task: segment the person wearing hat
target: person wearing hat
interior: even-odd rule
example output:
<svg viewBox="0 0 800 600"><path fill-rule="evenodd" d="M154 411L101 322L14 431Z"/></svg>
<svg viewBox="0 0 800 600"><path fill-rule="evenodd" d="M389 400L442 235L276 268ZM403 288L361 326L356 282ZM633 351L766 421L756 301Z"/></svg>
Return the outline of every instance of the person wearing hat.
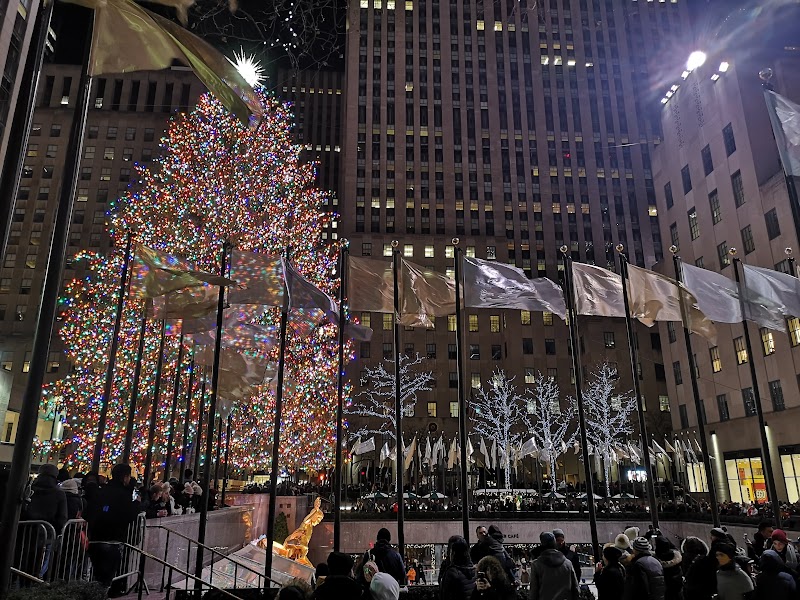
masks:
<svg viewBox="0 0 800 600"><path fill-rule="evenodd" d="M798 559L796 551L792 544L790 544L786 533L780 529L775 529L771 535L772 542L771 549L775 551L782 559L786 567L793 571L797 571Z"/></svg>
<svg viewBox="0 0 800 600"><path fill-rule="evenodd" d="M391 544L391 535L388 529L382 528L377 532L376 541L371 549L366 552L364 556L364 563L372 561L377 565L381 572L390 574L400 585L404 585L406 581L406 571L403 559L397 550L394 549ZM363 584L363 573L356 573L356 579Z"/></svg>
<svg viewBox="0 0 800 600"><path fill-rule="evenodd" d="M579 581L581 580L582 574L580 559L577 553L570 549L567 545L565 539L565 534L563 530L559 528L557 528L551 531L556 540L557 547L571 563Z"/></svg>
<svg viewBox="0 0 800 600"><path fill-rule="evenodd" d="M70 519L80 518L84 509L84 502L80 495L79 482L75 479L67 479L61 483L61 489L65 492L67 503L67 518Z"/></svg>
<svg viewBox="0 0 800 600"><path fill-rule="evenodd" d="M702 539L690 536L683 541L681 548L683 556L682 566L685 566L684 579L684 597L688 600L710 600L716 592L716 573L718 565L715 555L710 551L708 546Z"/></svg>
<svg viewBox="0 0 800 600"><path fill-rule="evenodd" d="M624 600L665 600L665 583L663 571L661 564L653 555L650 544L646 538L638 537L632 542L633 556L628 567L625 585Z"/></svg>
<svg viewBox="0 0 800 600"><path fill-rule="evenodd" d="M778 553L773 549L763 551L759 564L760 572L756 578L756 600L795 600L797 591L797 585L792 575L786 571L786 567Z"/></svg>
<svg viewBox="0 0 800 600"><path fill-rule="evenodd" d="M530 590L530 600L578 600L579 596L578 580L571 562L567 560L563 553L558 550L555 536L550 532L541 532L540 537L540 543L542 550L539 556L532 564Z"/></svg>
<svg viewBox="0 0 800 600"><path fill-rule="evenodd" d="M719 543L714 550L719 567L716 575L717 583L717 595L720 600L744 600L745 596L754 590L753 581L739 566L735 560L737 547L729 543Z"/></svg>
<svg viewBox="0 0 800 600"><path fill-rule="evenodd" d="M603 550L603 558L602 563L597 563L595 567L594 583L598 592L598 600L618 600L623 597L625 580L625 568L619 563L623 555L623 551L614 544L606 544Z"/></svg>
<svg viewBox="0 0 800 600"><path fill-rule="evenodd" d="M370 586L370 593L373 600L399 600L400 587L398 583L390 574L378 572L373 577Z"/></svg>
<svg viewBox="0 0 800 600"><path fill-rule="evenodd" d="M331 552L328 557L327 562L329 573L324 582L319 584L313 594L313 599L324 600L337 600L345 598L359 600L365 597L364 588L352 576L354 561L349 554L338 552Z"/></svg>
<svg viewBox="0 0 800 600"><path fill-rule="evenodd" d="M440 580L440 600L470 600L476 587L476 571L470 557L469 545L462 536L453 536L449 542L449 550L447 560L448 565Z"/></svg>
<svg viewBox="0 0 800 600"><path fill-rule="evenodd" d="M665 581L665 600L683 600L683 574L681 569L682 557L681 553L676 550L674 546L662 533L653 538L653 542L655 547L655 556L661 564Z"/></svg>
<svg viewBox="0 0 800 600"><path fill-rule="evenodd" d="M513 581L517 579L516 566L506 551L502 544L504 537L500 529L494 525L490 525L488 532L484 526L479 526L476 530L478 541L473 546L470 551L470 556L473 564L477 564L483 558L487 556L492 556L498 560L504 568L509 578Z"/></svg>
<svg viewBox="0 0 800 600"><path fill-rule="evenodd" d="M67 499L65 493L59 486L58 477L59 471L56 465L47 463L40 466L37 477L31 485L32 496L28 505L23 509L22 520L39 520L48 522L54 527L56 534L60 534L68 518Z"/></svg>

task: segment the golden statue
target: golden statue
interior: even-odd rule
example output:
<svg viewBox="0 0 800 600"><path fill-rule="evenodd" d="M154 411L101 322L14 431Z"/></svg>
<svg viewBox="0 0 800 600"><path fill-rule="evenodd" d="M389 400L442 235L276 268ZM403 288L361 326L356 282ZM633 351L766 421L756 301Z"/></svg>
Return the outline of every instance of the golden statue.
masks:
<svg viewBox="0 0 800 600"><path fill-rule="evenodd" d="M279 555L290 559L310 567L313 567L312 563L308 560L307 556L309 548L309 543L313 533L313 528L321 523L324 517L324 513L320 509L321 497L317 497L314 502L314 506L311 512L305 517L300 526L293 532L287 536L283 544L273 542L273 552ZM258 544L262 547L265 540Z"/></svg>

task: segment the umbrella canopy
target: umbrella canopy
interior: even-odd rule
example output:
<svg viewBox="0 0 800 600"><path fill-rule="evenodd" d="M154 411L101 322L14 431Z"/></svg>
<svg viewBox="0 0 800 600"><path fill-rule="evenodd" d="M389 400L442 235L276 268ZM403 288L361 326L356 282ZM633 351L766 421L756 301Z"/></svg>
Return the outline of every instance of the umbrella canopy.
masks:
<svg viewBox="0 0 800 600"><path fill-rule="evenodd" d="M406 492L402 495L404 499L410 499L415 500L420 498L421 497L417 494L413 492Z"/></svg>
<svg viewBox="0 0 800 600"><path fill-rule="evenodd" d="M588 496L586 492L584 492L579 494L575 497L578 499L586 499ZM603 499L604 497L597 494L593 494L594 499L599 500Z"/></svg>
<svg viewBox="0 0 800 600"><path fill-rule="evenodd" d="M447 499L447 496L441 493L437 492L434 492L423 497L426 499L435 500Z"/></svg>
<svg viewBox="0 0 800 600"><path fill-rule="evenodd" d="M639 497L630 494L626 492L620 494L618 494L611 497L613 499L636 499Z"/></svg>
<svg viewBox="0 0 800 600"><path fill-rule="evenodd" d="M542 496L543 498L560 499L564 499L567 497L566 496L557 492L550 492L548 493L547 493Z"/></svg>
<svg viewBox="0 0 800 600"><path fill-rule="evenodd" d="M389 498L389 496L383 492L377 491L378 492L373 492L362 496L362 499L369 499L374 500L385 499Z"/></svg>

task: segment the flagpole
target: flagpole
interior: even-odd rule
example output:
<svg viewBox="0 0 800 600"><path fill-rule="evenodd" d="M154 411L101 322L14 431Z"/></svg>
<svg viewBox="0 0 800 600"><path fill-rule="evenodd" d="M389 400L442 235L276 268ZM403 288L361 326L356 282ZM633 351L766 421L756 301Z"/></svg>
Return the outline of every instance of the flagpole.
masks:
<svg viewBox="0 0 800 600"><path fill-rule="evenodd" d="M232 423L232 412L227 418L224 461L223 481L220 505L221 509L225 507L225 503L227 488L228 478L230 443Z"/></svg>
<svg viewBox="0 0 800 600"><path fill-rule="evenodd" d="M225 286L220 284L219 289L216 320L216 330L210 398L209 402L203 475L201 486L203 495L200 504L200 513L197 542L198 546L196 554L195 575L196 579L195 586L196 591L202 589L202 575L204 560L204 547L207 528L208 511L211 470L211 462L213 454L214 430L219 383L225 300ZM231 245L227 240L223 242L220 263L220 276L224 278L226 274L228 254ZM202 403L200 413L202 419L203 410ZM198 441L200 438L200 432L198 428ZM199 446L198 448L198 462L199 460ZM198 473L193 473L196 478Z"/></svg>
<svg viewBox="0 0 800 600"><path fill-rule="evenodd" d="M31 37L21 76L17 104L19 112L15 111L10 127L7 149L16 149L16 159L7 158L0 174L0 233L0 257L4 261L24 165L27 154L30 132L36 104L36 96L46 49L53 8L55 4L54 0L49 0L40 4L37 10Z"/></svg>
<svg viewBox="0 0 800 600"><path fill-rule="evenodd" d="M343 439L343 397L344 375L344 350L345 338L344 333L347 316L345 306L348 261L349 243L348 239L342 239L340 246L340 256L339 273L340 277L339 294L339 320L338 343L337 403L336 418L336 434L334 490L334 520L333 541L334 551L339 551L341 542L341 503L343 458L342 453Z"/></svg>
<svg viewBox="0 0 800 600"><path fill-rule="evenodd" d="M467 433L467 412L464 380L463 331L461 303L462 281L462 251L459 245L459 238L454 238L452 242L455 249L454 272L455 276L456 334L457 383L459 430L459 437L461 442L460 455L461 466L460 475L460 481L462 505L462 534L465 540L469 543L470 528L469 523L469 494L467 445L466 441Z"/></svg>
<svg viewBox="0 0 800 600"><path fill-rule="evenodd" d="M646 473L646 484L652 524L655 529L659 529L659 520L658 507L656 500L652 469L647 442L649 438L647 431L644 402L641 392L638 371L638 354L631 316L627 291L628 265L627 257L624 253L624 246L620 243L616 248L620 261L623 302L625 310L625 317L629 346L629 351L634 392L636 397L640 432L643 447L642 460Z"/></svg>
<svg viewBox="0 0 800 600"><path fill-rule="evenodd" d="M203 378L200 397L198 405L198 418L195 437L193 444L193 455L194 460L192 473L196 480L199 476L200 454L200 449L202 441L202 431L203 419L205 408L205 399L207 380L207 366L203 366Z"/></svg>
<svg viewBox="0 0 800 600"><path fill-rule="evenodd" d="M180 382L182 373L182 369L184 346L184 340L183 323L181 323L181 331L179 339L179 348L175 376L173 392L173 398L170 416L170 422L166 452L164 478L164 482L168 482L170 478L172 461L172 455L175 438L175 421L178 405L178 401L180 390Z"/></svg>
<svg viewBox="0 0 800 600"><path fill-rule="evenodd" d="M147 325L147 304L145 300L143 303L143 311L141 320L139 341L130 397L128 411L125 437L122 460L122 464L129 464L132 445L135 416L138 402L139 389L142 367Z"/></svg>
<svg viewBox="0 0 800 600"><path fill-rule="evenodd" d="M275 413L273 427L269 500L269 510L267 515L266 532L267 544L265 550L265 589L269 587L269 583L272 575L272 550L274 542L274 528L276 507L280 451L280 438L282 411L287 329L288 322L289 300L284 276L284 300L281 309L280 325L279 352L275 399ZM284 255L284 260L288 259Z"/></svg>
<svg viewBox="0 0 800 600"><path fill-rule="evenodd" d="M119 292L108 360L103 395L101 401L101 409L98 421L98 430L95 440L92 464L92 470L99 472L109 404L113 388L121 325L125 302L126 283L131 255L133 234L130 230L127 235L123 265L120 280Z"/></svg>
<svg viewBox="0 0 800 600"><path fill-rule="evenodd" d="M217 417L217 448L214 472L214 488L215 492L218 492L219 476L219 472L221 460L222 448L222 416L220 413Z"/></svg>
<svg viewBox="0 0 800 600"><path fill-rule="evenodd" d="M702 402L700 395L695 358L692 346L690 331L687 325L686 308L681 300L681 309L684 337L688 358L693 397L701 441L701 446L711 508L712 519L715 527L720 527L720 520L716 482L711 466L706 430L702 415ZM674 244L669 249L673 256L673 263L676 280L681 287L682 279L681 259L677 254L678 248Z"/></svg>
<svg viewBox="0 0 800 600"><path fill-rule="evenodd" d="M184 481L184 473L187 467L188 440L189 432L189 422L192 404L195 364L193 357L190 364L188 387L186 397L186 406L184 416L184 423L183 432L181 440L181 449L178 479L182 485Z"/></svg>
<svg viewBox="0 0 800 600"><path fill-rule="evenodd" d="M578 344L577 313L575 307L571 273L571 258L568 254L568 247L564 244L560 249L562 253L562 262L564 270L564 296L566 300L572 360L573 366L582 456L584 467L585 488L590 524L593 551L596 562L600 562L602 558L597 527L597 521L595 501L585 416L585 409L582 393L582 368Z"/></svg>
<svg viewBox="0 0 800 600"><path fill-rule="evenodd" d="M164 351L166 332L166 318L161 323L161 330L159 348L159 352L156 369L153 396L151 406L150 417L148 431L148 437L143 478L143 483L145 490L149 489L151 476L152 472L153 450L159 401L164 358Z"/></svg>
<svg viewBox="0 0 800 600"><path fill-rule="evenodd" d="M729 251L734 267L735 281L740 286L739 300L742 313L742 324L747 352L755 407L759 428L762 457L762 463L770 502L772 506L777 528L781 527L780 503L778 498L767 434L754 358L749 331L748 323L746 318L745 291L746 286L741 282L739 269L740 259L736 257L736 249L732 247Z"/></svg>
<svg viewBox="0 0 800 600"><path fill-rule="evenodd" d="M398 542L398 548L401 556L405 556L403 482L405 465L402 423L403 414L401 402L400 346L400 326L399 322L400 310L399 283L398 277L399 273L399 263L400 257L398 247L400 243L396 240L391 241L393 261L393 286L394 318L393 338L395 357L394 389L395 403L396 438L398 442L398 450L396 478Z"/></svg>

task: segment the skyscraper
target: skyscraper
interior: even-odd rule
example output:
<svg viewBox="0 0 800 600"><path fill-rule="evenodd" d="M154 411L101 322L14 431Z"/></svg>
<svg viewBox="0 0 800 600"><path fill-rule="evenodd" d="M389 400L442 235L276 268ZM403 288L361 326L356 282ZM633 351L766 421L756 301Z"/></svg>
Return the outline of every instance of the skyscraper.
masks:
<svg viewBox="0 0 800 600"><path fill-rule="evenodd" d="M469 256L516 264L533 277L561 278L559 247L566 245L573 259L615 269L617 244L622 244L632 263L649 267L664 257L649 156L660 135L657 108L651 108L651 68L688 30L685 3L606 0L475 2L442 3L437 0L360 0L349 5L346 56L344 174L339 233L350 240L352 256L388 256L394 239L408 260L453 274L453 237ZM522 388L537 370L557 378L564 396L573 393L567 327L552 315L495 310L466 311L466 376L473 387L485 383L495 367L505 368ZM437 389L421 398L413 417L407 418L406 431L455 430L457 420L455 346L452 321L437 320L435 330L403 330L400 351L425 355L437 377ZM580 318L580 351L585 371L604 359L619 364L622 390L632 387L624 325L619 320ZM662 439L669 426L665 376L658 332L637 325L641 377L652 433ZM348 373L357 393L363 367L392 356L391 315L360 314L376 331L371 343L362 343Z"/></svg>

